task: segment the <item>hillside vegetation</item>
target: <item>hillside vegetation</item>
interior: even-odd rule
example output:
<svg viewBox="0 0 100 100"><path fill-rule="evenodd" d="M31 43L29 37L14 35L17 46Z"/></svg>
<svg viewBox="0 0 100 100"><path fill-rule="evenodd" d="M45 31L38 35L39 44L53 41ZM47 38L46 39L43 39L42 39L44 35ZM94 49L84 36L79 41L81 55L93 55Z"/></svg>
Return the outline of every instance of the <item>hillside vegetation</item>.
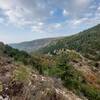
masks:
<svg viewBox="0 0 100 100"><path fill-rule="evenodd" d="M58 51L60 52L55 55L51 56L48 56L48 58L46 54L46 57L39 57L40 58L39 62L40 60L42 67L42 74L49 76L58 78L59 80L59 77L62 81L64 86L70 90L71 90L76 94L80 96L82 98L84 96L90 100L99 100L100 98L100 85L99 80L100 82L100 76L99 78L100 72L99 74L97 70L96 72L96 68L97 69L100 71L100 69L99 69L94 66L93 66L88 63L88 59L83 57L83 56L76 52L72 50L73 51L69 50L65 50L67 51ZM51 57L53 59L53 61L50 59ZM95 72L93 69L91 68L95 68L95 70ZM49 62L45 62L47 61L49 60Z"/></svg>
<svg viewBox="0 0 100 100"><path fill-rule="evenodd" d="M48 76L43 76L42 70L42 66L41 62L37 62L38 58L39 57L35 58L37 57L34 58L25 52L23 51L19 51L8 46L9 45L5 45L2 43L0 43L0 99L3 100L82 100L72 92L67 89L63 87L62 82L56 79L51 78Z"/></svg>
<svg viewBox="0 0 100 100"><path fill-rule="evenodd" d="M81 32L78 34L71 36L57 39L50 42L45 47L38 50L30 54L24 51L20 51L2 43L0 43L0 99L3 100L56 100L100 100L100 25L98 25L94 27L85 31Z"/></svg>
<svg viewBox="0 0 100 100"><path fill-rule="evenodd" d="M57 53L57 50L61 49L65 49L76 50L76 51L81 53L82 54L86 57L90 59L96 60L100 60L100 25L98 25L94 27L79 33L80 34L72 35L74 36L65 37L62 39L60 39L56 41L54 41L47 46L39 50L39 52L46 53L55 54L56 51Z"/></svg>

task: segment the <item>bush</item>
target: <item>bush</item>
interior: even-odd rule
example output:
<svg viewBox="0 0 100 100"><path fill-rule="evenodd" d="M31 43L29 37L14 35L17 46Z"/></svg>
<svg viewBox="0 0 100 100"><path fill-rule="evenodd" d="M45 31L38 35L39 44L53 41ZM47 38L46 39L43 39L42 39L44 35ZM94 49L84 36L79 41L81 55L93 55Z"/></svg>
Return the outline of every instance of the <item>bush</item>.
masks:
<svg viewBox="0 0 100 100"><path fill-rule="evenodd" d="M22 65L23 66L20 66L17 68L16 69L13 73L14 80L21 82L28 82L29 78L30 78L30 74L31 70L28 69L30 68L26 68L26 67Z"/></svg>
<svg viewBox="0 0 100 100"><path fill-rule="evenodd" d="M2 92L3 88L2 82L0 82L0 92Z"/></svg>
<svg viewBox="0 0 100 100"><path fill-rule="evenodd" d="M63 54L59 56L58 57L56 66L48 70L48 73L51 75L58 77L60 77L64 83L64 86L71 90L77 94L81 96L81 94L82 94L90 100L100 100L100 90L99 90L95 88L92 87L94 86L89 86L87 82L85 80L81 73L75 69L72 65L69 65L67 56L64 54Z"/></svg>
<svg viewBox="0 0 100 100"><path fill-rule="evenodd" d="M17 49L12 48L7 45L5 47L4 53L13 58L14 58L15 61L17 61L21 62L26 65L32 65L33 67L34 63L33 58L28 54L26 52L17 50Z"/></svg>
<svg viewBox="0 0 100 100"><path fill-rule="evenodd" d="M84 95L85 96L90 100L100 100L100 90L98 90L91 86L83 84L81 87L81 91Z"/></svg>

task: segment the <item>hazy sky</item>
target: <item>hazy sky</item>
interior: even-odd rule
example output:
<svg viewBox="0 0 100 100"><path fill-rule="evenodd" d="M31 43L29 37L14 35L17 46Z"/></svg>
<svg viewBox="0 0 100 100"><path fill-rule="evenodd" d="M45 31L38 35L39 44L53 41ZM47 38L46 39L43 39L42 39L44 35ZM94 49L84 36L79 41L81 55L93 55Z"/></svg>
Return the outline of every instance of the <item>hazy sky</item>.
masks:
<svg viewBox="0 0 100 100"><path fill-rule="evenodd" d="M32 40L40 38L49 37L54 37L59 36L70 35L74 33L76 33L87 28L95 25L99 23L100 23L100 0L0 0L0 41L2 41L6 43L19 42L23 41Z"/></svg>

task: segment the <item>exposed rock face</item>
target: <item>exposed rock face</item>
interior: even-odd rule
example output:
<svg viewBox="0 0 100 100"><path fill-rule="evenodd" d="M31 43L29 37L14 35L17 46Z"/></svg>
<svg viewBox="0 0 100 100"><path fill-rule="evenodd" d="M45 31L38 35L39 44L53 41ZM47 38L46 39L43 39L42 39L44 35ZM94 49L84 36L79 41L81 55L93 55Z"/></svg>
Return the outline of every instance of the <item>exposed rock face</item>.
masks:
<svg viewBox="0 0 100 100"><path fill-rule="evenodd" d="M81 100L80 98L71 92L66 89L61 85L62 83L55 79L55 80L49 77L45 77L36 73L37 72L31 71L29 70L32 68L26 68L24 65L22 72L19 65L12 63L13 62L8 59L3 57L0 57L0 100ZM21 78L17 76L20 75L21 75ZM27 73L28 75L25 74ZM19 69L21 70L18 70Z"/></svg>

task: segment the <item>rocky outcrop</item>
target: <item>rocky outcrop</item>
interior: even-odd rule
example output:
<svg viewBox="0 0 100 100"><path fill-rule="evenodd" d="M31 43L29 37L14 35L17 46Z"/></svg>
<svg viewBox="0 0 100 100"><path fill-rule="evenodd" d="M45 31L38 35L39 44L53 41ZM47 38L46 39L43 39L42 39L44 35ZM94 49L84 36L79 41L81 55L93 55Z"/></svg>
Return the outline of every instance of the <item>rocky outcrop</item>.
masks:
<svg viewBox="0 0 100 100"><path fill-rule="evenodd" d="M29 68L25 67L21 67L24 65L20 65L13 63L12 62L12 61L6 58L2 57L0 57L0 100L81 100L80 98L73 93L69 91L63 87L61 82L56 79L52 79L52 78L40 75L34 71Z"/></svg>

